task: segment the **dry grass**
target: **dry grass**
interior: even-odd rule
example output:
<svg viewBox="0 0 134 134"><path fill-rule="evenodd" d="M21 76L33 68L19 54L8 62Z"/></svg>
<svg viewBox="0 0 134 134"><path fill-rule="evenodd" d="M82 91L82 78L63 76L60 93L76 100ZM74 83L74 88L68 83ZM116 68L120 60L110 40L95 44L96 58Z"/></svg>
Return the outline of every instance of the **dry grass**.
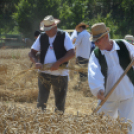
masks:
<svg viewBox="0 0 134 134"><path fill-rule="evenodd" d="M49 113L43 113L38 109L36 109L36 102L38 94L37 78L38 76L36 70L28 71L24 71L30 68L31 63L27 55L30 49L15 49L17 50L9 49L1 50L0 55L0 98L1 102L0 107L0 133L10 134L11 133L17 134L21 133L32 134L45 134L50 133L59 134L68 133L73 134L78 133L76 134L96 133L94 134L105 133L117 134L120 132L123 134L127 133L127 126L129 126L128 122L124 123L118 119L114 121L108 117L103 118L102 115L91 115L92 111L96 106L97 102L96 98L92 96L89 90L88 82L84 82L86 83L80 87L80 90L74 90L78 84L79 81L78 72L74 71L70 71L70 75L68 91L66 101L65 114L61 116L53 112L55 108L53 91L51 90L47 106ZM75 59L71 59L70 67L75 64Z"/></svg>
<svg viewBox="0 0 134 134"><path fill-rule="evenodd" d="M7 100L9 101L14 100L14 102L36 102L38 93L37 79L38 75L36 71L35 70L31 71L24 71L27 70L30 68L31 63L27 55L30 50L31 49L17 49L15 50L9 49L5 50L1 50L1 56L0 54L1 60L1 65L6 66L6 71L2 69L0 69L0 73L1 71L2 75L0 75L0 97L2 97L2 100ZM67 108L70 107L68 111L72 111L71 109L73 109L73 112L77 114L77 110L84 111L84 109L79 109L80 106L76 107L75 105L75 101L80 104L90 102L95 100L95 98L91 97L87 97L87 98L82 95L84 94L83 91L88 88L88 84L86 81L85 85L80 91L74 90L74 88L77 84L79 80L78 73L79 72L71 71L70 72L69 87L66 104ZM51 93L48 103L51 103L52 107L54 104L54 98L53 93ZM70 66L71 65L75 64L75 59L73 59L72 58ZM12 55L16 56L19 52L20 57L18 58L17 56L17 58L10 56ZM73 100L74 103L69 103Z"/></svg>
<svg viewBox="0 0 134 134"><path fill-rule="evenodd" d="M90 115L82 114L77 112L77 115L73 115L67 114L61 115L57 113L52 113L49 109L44 112L43 111L39 109L35 109L31 107L19 107L15 105L1 104L0 105L0 133L5 133L10 134L14 133L15 134L21 133L26 134L69 134L67 133L74 134L127 134L128 130L127 128L131 128L130 123L128 122L123 122L122 123L123 119L120 120L119 118L116 120L111 119L109 116L103 116L103 114L97 115Z"/></svg>

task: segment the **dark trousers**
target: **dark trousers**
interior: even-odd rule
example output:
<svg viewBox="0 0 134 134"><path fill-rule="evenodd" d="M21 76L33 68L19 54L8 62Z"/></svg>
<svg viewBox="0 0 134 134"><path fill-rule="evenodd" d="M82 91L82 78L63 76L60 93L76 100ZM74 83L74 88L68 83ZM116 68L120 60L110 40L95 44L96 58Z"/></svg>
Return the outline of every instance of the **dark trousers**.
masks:
<svg viewBox="0 0 134 134"><path fill-rule="evenodd" d="M81 57L77 57L76 59L76 63L81 67L88 68L88 61L89 63L89 59L86 59ZM88 69L87 70L86 72L79 72L80 77L80 81L83 82L87 80L88 78Z"/></svg>
<svg viewBox="0 0 134 134"><path fill-rule="evenodd" d="M38 80L39 93L38 94L38 101L37 105L38 109L40 107L44 110L46 108L46 104L48 100L50 92L51 85L53 87L55 98L55 103L56 107L55 110L59 110L63 112L64 112L64 109L66 96L68 85L68 76L56 76L43 73L39 73Z"/></svg>

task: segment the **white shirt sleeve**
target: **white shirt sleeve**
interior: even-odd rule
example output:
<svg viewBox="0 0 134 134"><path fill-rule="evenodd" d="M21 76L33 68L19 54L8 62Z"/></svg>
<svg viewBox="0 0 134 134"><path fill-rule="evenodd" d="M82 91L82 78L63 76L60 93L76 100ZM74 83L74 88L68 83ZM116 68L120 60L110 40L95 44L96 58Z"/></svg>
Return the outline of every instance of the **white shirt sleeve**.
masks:
<svg viewBox="0 0 134 134"><path fill-rule="evenodd" d="M75 46L76 47L81 44L83 35L81 32L77 37L75 43L74 47Z"/></svg>
<svg viewBox="0 0 134 134"><path fill-rule="evenodd" d="M69 35L66 31L65 34L64 46L67 52L68 51L72 49L74 49L74 45L73 45Z"/></svg>
<svg viewBox="0 0 134 134"><path fill-rule="evenodd" d="M74 38L77 38L77 32L78 31L74 30L70 37L70 38L72 42Z"/></svg>
<svg viewBox="0 0 134 134"><path fill-rule="evenodd" d="M134 46L125 40L123 40L126 45L127 48L129 52L129 54L131 58L131 60L134 56Z"/></svg>
<svg viewBox="0 0 134 134"><path fill-rule="evenodd" d="M38 36L38 37L35 41L31 47L31 49L33 49L37 51L40 51L40 36Z"/></svg>
<svg viewBox="0 0 134 134"><path fill-rule="evenodd" d="M104 82L105 84L105 79L102 73L101 72L101 67L98 60L95 55L93 51L89 60L88 69L88 78L89 86L91 91L94 96L97 96L98 91L101 89L105 91Z"/></svg>

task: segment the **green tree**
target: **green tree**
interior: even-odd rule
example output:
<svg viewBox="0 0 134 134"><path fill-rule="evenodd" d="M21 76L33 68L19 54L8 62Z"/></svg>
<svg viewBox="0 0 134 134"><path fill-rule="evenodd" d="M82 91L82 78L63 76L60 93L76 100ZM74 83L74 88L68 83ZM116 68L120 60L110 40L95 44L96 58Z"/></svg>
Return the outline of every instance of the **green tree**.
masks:
<svg viewBox="0 0 134 134"><path fill-rule="evenodd" d="M60 13L60 17L62 21L61 23L63 28L65 29L65 28L69 29L73 29L77 26L76 25L83 21L87 23L88 23L88 15L90 11L88 8L88 0L65 0L67 1L62 0L64 1L62 5L59 9Z"/></svg>
<svg viewBox="0 0 134 134"><path fill-rule="evenodd" d="M134 25L133 27L134 23L134 1L132 0L127 1L123 0L121 3L120 7L123 13L121 16L122 16L122 19L119 21L118 26L119 26L118 31L120 31L120 33L123 37L124 36L127 34L134 34Z"/></svg>
<svg viewBox="0 0 134 134"><path fill-rule="evenodd" d="M134 19L133 21L134 15L134 1L132 0L127 1L125 0L108 0L110 1L104 0L99 1L101 2L97 2L100 4L101 8L100 15L101 13L102 18L106 18L107 14L111 13L110 14L110 19L113 23L114 25L112 26L116 26L116 31L115 29L114 34L119 35L120 38L124 38L125 34L133 34L134 28L133 29Z"/></svg>
<svg viewBox="0 0 134 134"><path fill-rule="evenodd" d="M59 0L54 1L56 0L21 0L17 7L15 8L17 9L16 13L13 14L13 17L17 23L19 28L19 31L25 35L25 36L33 38L31 37L33 37L33 33L34 31L39 29L39 26L42 19L43 21L43 18L47 15L48 15L52 14L54 17L59 18L59 15L58 6L59 8L61 1Z"/></svg>
<svg viewBox="0 0 134 134"><path fill-rule="evenodd" d="M15 25L14 21L12 17L12 13L16 12L15 11L15 6L17 5L20 0L11 0L13 1L7 0L0 0L0 32L8 33L6 32L11 31L12 31L14 26L15 26Z"/></svg>

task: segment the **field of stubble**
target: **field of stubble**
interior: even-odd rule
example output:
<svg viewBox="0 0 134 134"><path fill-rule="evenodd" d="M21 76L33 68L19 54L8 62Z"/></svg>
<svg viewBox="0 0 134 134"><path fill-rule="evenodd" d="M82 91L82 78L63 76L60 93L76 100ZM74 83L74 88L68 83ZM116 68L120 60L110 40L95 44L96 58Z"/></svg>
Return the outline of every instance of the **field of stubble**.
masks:
<svg viewBox="0 0 134 134"><path fill-rule="evenodd" d="M54 101L54 97L52 88L51 90L47 106L48 109L44 112L36 108L36 102L38 94L37 78L38 76L37 70L30 70L31 63L28 57L28 53L31 49L5 49L0 51L0 133L9 134L40 134L61 134L65 133L72 134L76 133L84 134L88 133L93 134L93 133L98 134L105 133L116 134L120 133L125 134L127 131L127 127L130 126L128 122L122 122L122 120L118 119L114 121L108 116L104 117L101 115L91 115L92 109L96 107L97 101L91 94L89 90L88 82L81 86L78 86L79 81L78 72L74 71L70 71L69 83L64 116L53 112L55 108ZM75 59L70 60L70 65L75 64Z"/></svg>

